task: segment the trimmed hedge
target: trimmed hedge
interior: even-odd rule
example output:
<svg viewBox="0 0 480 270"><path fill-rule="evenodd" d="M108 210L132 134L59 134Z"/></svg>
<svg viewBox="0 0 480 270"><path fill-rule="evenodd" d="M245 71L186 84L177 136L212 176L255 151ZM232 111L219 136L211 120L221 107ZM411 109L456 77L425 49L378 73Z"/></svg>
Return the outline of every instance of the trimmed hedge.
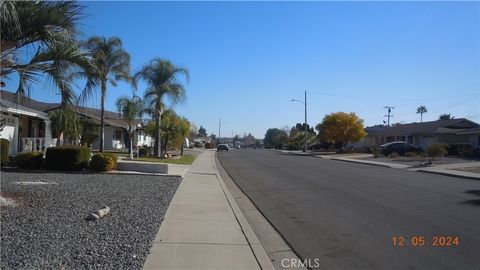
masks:
<svg viewBox="0 0 480 270"><path fill-rule="evenodd" d="M20 168L25 169L40 169L43 165L43 153L41 152L23 152L25 153L20 153L16 155L15 160L16 165Z"/></svg>
<svg viewBox="0 0 480 270"><path fill-rule="evenodd" d="M83 146L63 145L65 146L47 148L45 162L46 168L53 170L61 170L65 171L72 170L80 170L88 167L88 164L91 157L91 152L89 148Z"/></svg>
<svg viewBox="0 0 480 270"><path fill-rule="evenodd" d="M0 152L1 156L0 165L3 166L7 164L8 164L9 160L8 158L9 150L9 142L7 139L1 138L0 141Z"/></svg>
<svg viewBox="0 0 480 270"><path fill-rule="evenodd" d="M117 165L117 160L118 158L116 154L110 153L96 153L92 158L89 165L89 169L95 171L108 171L116 169Z"/></svg>

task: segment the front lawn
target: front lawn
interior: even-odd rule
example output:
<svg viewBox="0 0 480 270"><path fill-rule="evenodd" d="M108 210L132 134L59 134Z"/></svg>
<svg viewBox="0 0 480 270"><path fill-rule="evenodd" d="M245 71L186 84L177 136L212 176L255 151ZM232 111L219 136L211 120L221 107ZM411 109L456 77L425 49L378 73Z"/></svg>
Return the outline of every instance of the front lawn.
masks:
<svg viewBox="0 0 480 270"><path fill-rule="evenodd" d="M176 164L191 165L194 161L196 158L196 156L186 155L184 156L179 157L181 158L168 158L148 157L142 157L134 158L133 161L141 161L152 162L163 163ZM131 160L129 159L124 159L127 160Z"/></svg>

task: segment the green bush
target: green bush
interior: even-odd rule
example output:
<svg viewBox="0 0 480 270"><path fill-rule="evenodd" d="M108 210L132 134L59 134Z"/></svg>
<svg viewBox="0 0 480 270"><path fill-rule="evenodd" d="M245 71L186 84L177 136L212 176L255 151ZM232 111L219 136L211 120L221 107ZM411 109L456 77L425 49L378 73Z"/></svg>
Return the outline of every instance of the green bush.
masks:
<svg viewBox="0 0 480 270"><path fill-rule="evenodd" d="M448 153L448 155L451 155L463 157L471 156L473 153L473 149L472 145L466 144L460 144L456 145L448 145L446 149Z"/></svg>
<svg viewBox="0 0 480 270"><path fill-rule="evenodd" d="M449 147L445 144L433 144L428 147L427 147L426 151L428 156L433 158L434 157L441 157L447 154L447 147Z"/></svg>
<svg viewBox="0 0 480 270"><path fill-rule="evenodd" d="M139 155L142 156L148 156L149 149L146 147L142 147L140 148L139 149Z"/></svg>
<svg viewBox="0 0 480 270"><path fill-rule="evenodd" d="M51 147L47 149L46 154L45 164L48 169L57 170L65 170L63 171L72 170L79 170L87 167L89 161L91 157L91 152L89 148L82 146L65 145L58 147Z"/></svg>
<svg viewBox="0 0 480 270"><path fill-rule="evenodd" d="M43 153L41 152L23 152L25 153L20 153L16 155L15 160L16 165L20 168L25 169L40 169L43 165Z"/></svg>
<svg viewBox="0 0 480 270"><path fill-rule="evenodd" d="M7 164L8 164L9 158L8 160L9 148L9 142L7 139L1 138L0 141L0 154L1 156L0 165L3 166Z"/></svg>
<svg viewBox="0 0 480 270"><path fill-rule="evenodd" d="M96 153L92 158L89 164L89 169L95 171L108 171L116 169L117 165L117 160L118 158L116 154L110 153Z"/></svg>
<svg viewBox="0 0 480 270"><path fill-rule="evenodd" d="M405 155L405 157L416 157L417 155L417 153L415 152L406 152Z"/></svg>
<svg viewBox="0 0 480 270"><path fill-rule="evenodd" d="M378 158L381 154L381 152L379 148L377 147L371 146L373 147L369 147L371 148L369 149L371 153L372 153L374 158Z"/></svg>

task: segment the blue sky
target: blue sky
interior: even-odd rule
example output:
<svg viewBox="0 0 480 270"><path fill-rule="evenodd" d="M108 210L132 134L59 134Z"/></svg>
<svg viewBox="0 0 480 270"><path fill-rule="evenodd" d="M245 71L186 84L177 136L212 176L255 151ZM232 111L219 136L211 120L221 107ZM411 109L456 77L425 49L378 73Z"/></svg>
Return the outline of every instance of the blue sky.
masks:
<svg viewBox="0 0 480 270"><path fill-rule="evenodd" d="M250 133L261 139L268 128L291 126L303 121L303 105L289 100L293 98L303 99L303 91L308 90L308 113L310 125L315 125L321 121L325 114L338 111L355 112L369 125L380 124L385 118L385 105L394 106L392 123L420 121L420 116L415 113L417 106L424 105L429 109L423 120L436 120L441 113L450 113L456 117L465 117L480 122L480 2L208 2L81 2L86 6L82 29L85 35L117 36L122 39L126 50L131 54L133 72L155 56L166 58L190 70L191 80L187 87L187 99L185 103L176 105L174 109L197 125L206 127L208 133L218 133L218 119L222 117L222 135ZM114 110L116 97L132 93L128 84L108 88L107 109ZM57 102L59 97L37 85L32 97L46 101ZM140 95L143 91L144 85L140 85Z"/></svg>

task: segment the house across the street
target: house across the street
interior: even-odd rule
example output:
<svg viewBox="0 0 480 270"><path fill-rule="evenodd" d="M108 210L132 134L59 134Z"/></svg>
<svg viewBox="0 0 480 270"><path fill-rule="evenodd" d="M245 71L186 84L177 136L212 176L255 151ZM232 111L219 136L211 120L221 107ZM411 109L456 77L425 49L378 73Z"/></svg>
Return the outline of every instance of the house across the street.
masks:
<svg viewBox="0 0 480 270"><path fill-rule="evenodd" d="M49 147L57 145L57 139L51 131L50 123L51 123L48 112L56 109L61 105L58 103L45 103L28 98L24 98L21 102L15 93L1 90L0 95L0 107L1 117L5 120L6 124L4 128L0 133L0 138L4 138L9 140L10 144L9 154L13 155L19 152L36 151L44 152ZM127 121L123 119L120 113L105 111L105 135L104 150L110 150L123 149L128 148L129 141L126 132L128 125ZM81 107L74 107L75 112L81 117L89 118L100 126L100 109ZM151 137L146 135L143 130L143 124L139 119L137 122L137 132L135 138L135 144L153 146L153 141ZM99 139L93 145L94 150L99 148Z"/></svg>
<svg viewBox="0 0 480 270"><path fill-rule="evenodd" d="M405 141L420 147L425 148L435 143L456 144L468 144L474 147L480 147L480 124L464 118L441 120L418 123L403 124L387 127L373 129L365 128L368 134L362 142L362 146L376 146L390 142L397 141Z"/></svg>

